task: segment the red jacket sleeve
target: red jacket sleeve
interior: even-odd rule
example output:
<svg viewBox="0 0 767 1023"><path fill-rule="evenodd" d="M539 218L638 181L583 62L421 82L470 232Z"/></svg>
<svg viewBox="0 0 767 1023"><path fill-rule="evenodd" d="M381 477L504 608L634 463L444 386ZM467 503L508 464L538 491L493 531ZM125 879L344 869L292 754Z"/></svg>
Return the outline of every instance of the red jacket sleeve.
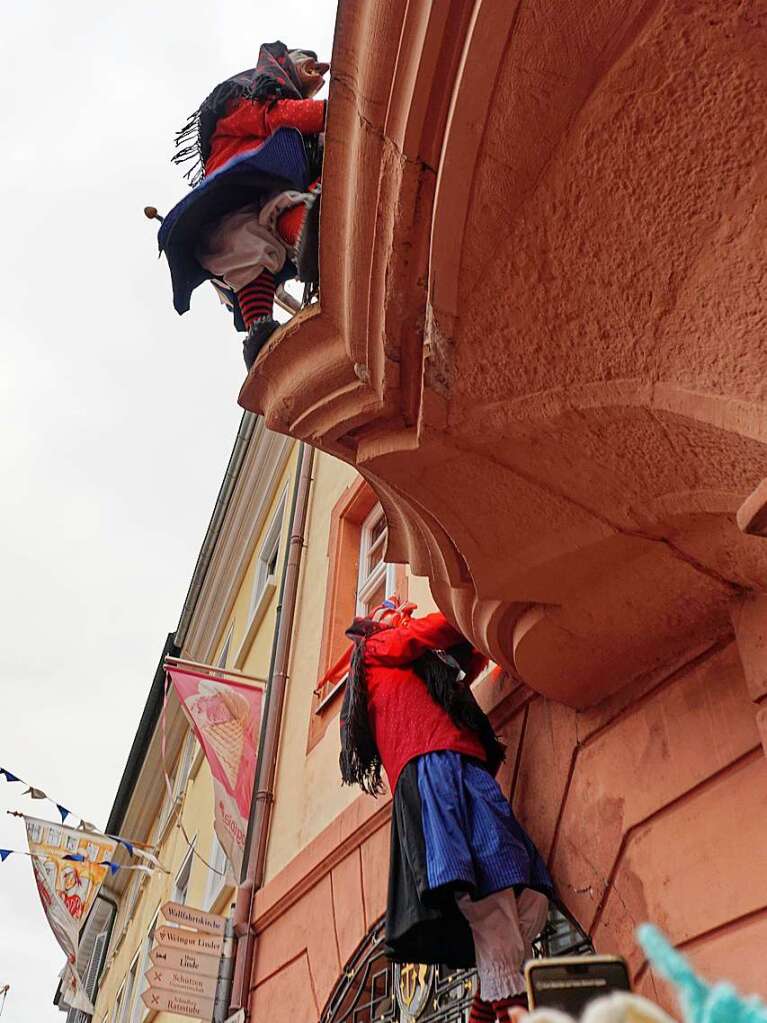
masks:
<svg viewBox="0 0 767 1023"><path fill-rule="evenodd" d="M461 633L453 627L441 613L436 613L417 619L412 619L409 625L385 630L369 637L365 644L366 661L383 665L393 666L406 664L416 659L428 650L446 649L465 640Z"/></svg>
<svg viewBox="0 0 767 1023"><path fill-rule="evenodd" d="M281 100L270 106L263 102L244 99L233 103L225 116L218 121L215 134L222 136L265 138L282 126L296 127L305 134L319 133L324 130L326 101L306 100Z"/></svg>
<svg viewBox="0 0 767 1023"><path fill-rule="evenodd" d="M304 134L316 134L325 130L326 104L324 100L280 100L264 111L264 121L270 134L281 127L293 127L298 129Z"/></svg>

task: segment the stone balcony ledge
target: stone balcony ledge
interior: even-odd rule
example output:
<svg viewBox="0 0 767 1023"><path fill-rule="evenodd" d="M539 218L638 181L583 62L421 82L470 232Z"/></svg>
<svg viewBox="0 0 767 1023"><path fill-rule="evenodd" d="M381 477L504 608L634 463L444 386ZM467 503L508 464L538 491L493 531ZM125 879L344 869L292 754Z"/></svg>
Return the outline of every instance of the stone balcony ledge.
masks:
<svg viewBox="0 0 767 1023"><path fill-rule="evenodd" d="M389 557L428 577L437 603L492 658L540 692L576 707L591 704L702 639L728 630L733 601L767 586L767 544L738 530L736 510L767 474L763 241L767 219L762 186L767 143L757 15L707 0L682 7L674 2L570 3L555 20L543 2L341 0L336 34L323 181L320 300L277 333L243 384L240 404L265 416L268 427L302 439L355 465L379 494L390 525Z"/></svg>

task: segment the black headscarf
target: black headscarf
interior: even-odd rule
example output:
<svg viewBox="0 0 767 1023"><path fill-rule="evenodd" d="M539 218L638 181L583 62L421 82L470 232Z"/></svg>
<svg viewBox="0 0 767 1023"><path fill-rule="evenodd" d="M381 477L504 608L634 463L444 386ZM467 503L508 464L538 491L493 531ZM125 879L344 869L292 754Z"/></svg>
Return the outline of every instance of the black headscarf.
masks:
<svg viewBox="0 0 767 1023"><path fill-rule="evenodd" d="M339 762L343 784L357 784L366 792L375 796L383 791L382 764L368 716L368 696L364 668L364 650L367 637L388 627L369 618L357 618L346 632L354 645L341 713L341 750ZM487 767L494 775L505 758L505 746L498 739L487 716L480 708L471 690L460 678L461 671L468 665L472 651L471 645L467 641L446 651L428 651L412 663L413 669L424 682L432 699L445 710L456 727L473 732L480 740L485 750Z"/></svg>
<svg viewBox="0 0 767 1023"><path fill-rule="evenodd" d="M281 99L303 99L300 80L290 52L284 43L279 41L261 46L256 67L240 72L216 86L175 137L176 152L171 161L179 165L191 160L195 161L185 175L193 186L204 177L204 167L210 155L210 145L218 120L226 114L229 103L233 100L246 99L274 103ZM316 60L318 55L313 51L301 48L300 53Z"/></svg>

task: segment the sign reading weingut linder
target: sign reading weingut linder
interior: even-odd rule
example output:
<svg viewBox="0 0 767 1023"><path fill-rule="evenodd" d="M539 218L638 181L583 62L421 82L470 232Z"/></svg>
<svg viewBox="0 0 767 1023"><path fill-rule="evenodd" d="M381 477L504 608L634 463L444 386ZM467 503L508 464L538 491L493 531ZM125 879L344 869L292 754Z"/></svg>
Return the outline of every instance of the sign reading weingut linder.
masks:
<svg viewBox="0 0 767 1023"><path fill-rule="evenodd" d="M191 931L176 927L160 927L155 932L155 947L163 946L169 949L175 949L187 951L193 951L201 954L213 956L220 956L224 941L223 937L210 934L199 934L195 931Z"/></svg>
<svg viewBox="0 0 767 1023"><path fill-rule="evenodd" d="M150 954L152 966L145 974L150 987L140 995L146 1008L159 1012L169 1012L210 1022L213 1016L223 948L226 922L223 917L175 902L167 902L161 908L161 914L172 926L158 928L155 934L155 942Z"/></svg>

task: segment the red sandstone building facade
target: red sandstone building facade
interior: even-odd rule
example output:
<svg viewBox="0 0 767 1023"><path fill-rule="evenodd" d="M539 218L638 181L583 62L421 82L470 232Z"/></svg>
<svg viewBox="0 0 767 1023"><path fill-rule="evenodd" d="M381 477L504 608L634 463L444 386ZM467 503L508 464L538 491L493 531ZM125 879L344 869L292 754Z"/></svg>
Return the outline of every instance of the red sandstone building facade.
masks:
<svg viewBox="0 0 767 1023"><path fill-rule="evenodd" d="M267 425L344 460L363 476L388 519L388 559L427 579L438 606L505 670L502 680L480 683L478 695L509 744L502 785L550 865L564 907L598 949L627 956L638 991L666 1000L632 938L636 923L653 920L706 972L767 995L763 963L767 937L767 598L767 545L759 485L767 473L762 240L764 236L764 4L726 5L712 1L562 5L488 0L341 0L336 31L323 189L320 299L273 338L242 388L241 404L264 415ZM305 690L288 708L279 769L295 771L295 786L277 785L274 840L284 849L292 813L306 821L306 799L317 803L312 826L297 828L286 861L275 854L254 903L255 956L246 999L253 1020L347 1020L356 1005L360 1021L400 1013L384 992L392 977L375 956L376 929L385 901L389 808L386 802L335 795L332 767L338 707ZM456 1016L464 977L400 978L399 990L429 991L424 1012ZM289 735L291 715L304 721L302 761ZM328 660L333 641L327 628L314 647ZM343 565L322 590L331 601Z"/></svg>

